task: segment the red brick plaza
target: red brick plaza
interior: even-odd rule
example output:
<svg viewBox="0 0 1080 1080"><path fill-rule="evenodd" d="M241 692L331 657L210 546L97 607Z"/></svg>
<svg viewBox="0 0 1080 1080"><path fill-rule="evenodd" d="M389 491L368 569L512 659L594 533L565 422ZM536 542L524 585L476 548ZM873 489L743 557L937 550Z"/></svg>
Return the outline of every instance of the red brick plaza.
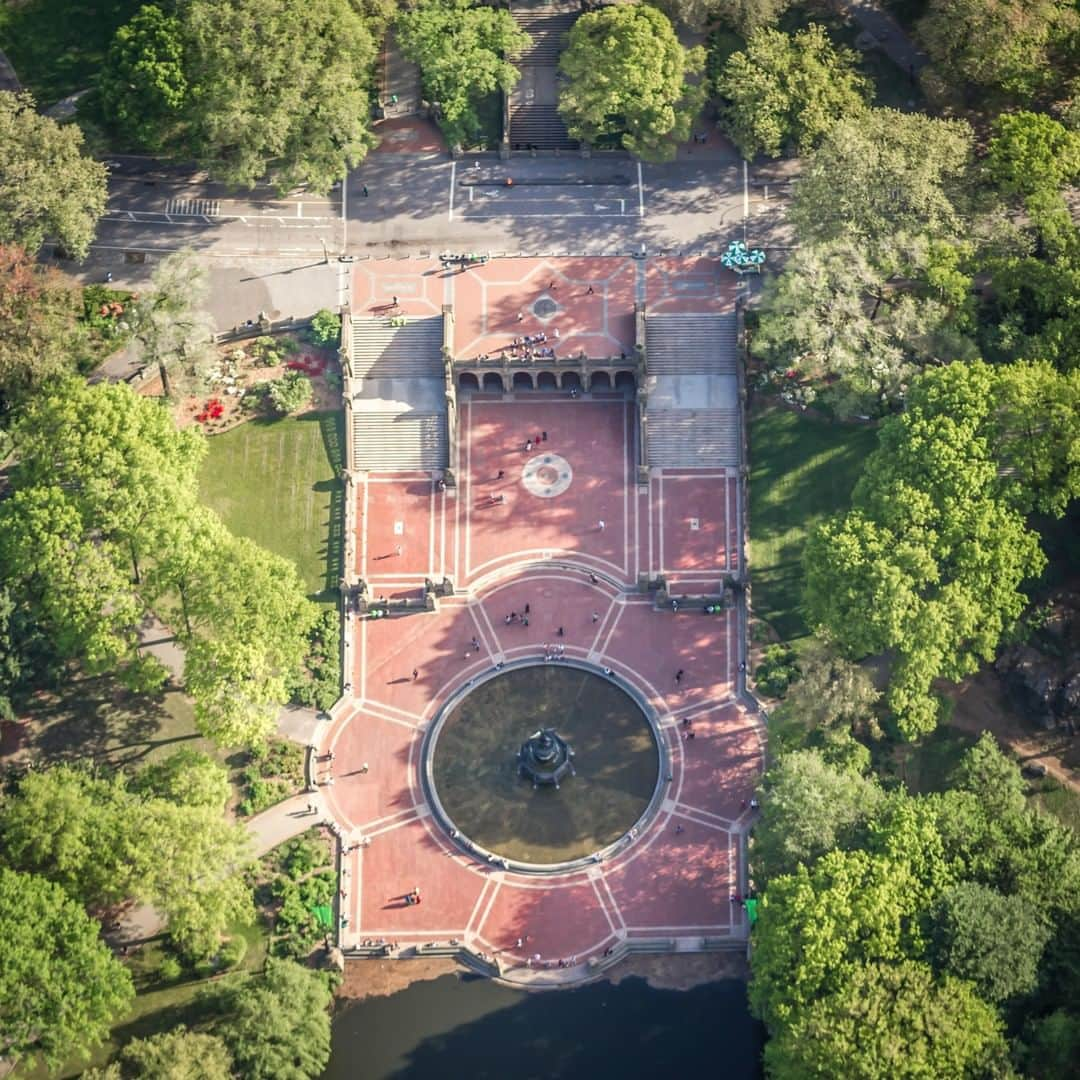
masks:
<svg viewBox="0 0 1080 1080"><path fill-rule="evenodd" d="M690 602L676 611L641 584L663 576L670 596L710 594L741 569L741 493L737 469L638 470L633 392L586 388L573 398L562 388L462 393L450 466L457 485L445 489L433 473L360 473L350 488L355 510L354 573L367 584L368 600L422 598L425 580L454 583L433 611L348 619L350 700L334 714L319 740L319 776L332 767L333 785L322 789L348 850L342 861L340 942L347 953L388 941L399 955L451 941L497 962L503 977L536 986L586 979L600 962L635 946L688 952L744 940L745 851L748 804L764 764L760 721L735 700L740 650L738 608L707 616ZM611 857L563 874L539 875L507 870L468 851L446 833L429 808L420 778L424 733L454 692L501 664L544 660L545 643L564 644L567 657L635 689L653 711L672 765L657 809ZM455 356L466 359L504 347L510 337L537 332L529 308L540 289L557 299L560 347L610 356L633 350L635 303L655 312L724 312L734 305L734 283L714 261L698 259L508 258L452 274L426 259L358 263L353 274L353 314L379 314L396 298L401 312L420 317L453 306ZM541 495L528 480L545 454L563 459ZM503 621L530 604L529 626ZM414 886L421 889L421 904L404 902Z"/></svg>

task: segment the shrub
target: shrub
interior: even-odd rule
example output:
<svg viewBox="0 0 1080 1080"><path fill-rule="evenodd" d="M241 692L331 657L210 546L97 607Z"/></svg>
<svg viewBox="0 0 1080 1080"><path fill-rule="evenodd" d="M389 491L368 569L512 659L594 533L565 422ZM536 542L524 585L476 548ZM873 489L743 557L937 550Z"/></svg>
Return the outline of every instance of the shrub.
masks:
<svg viewBox="0 0 1080 1080"><path fill-rule="evenodd" d="M294 703L327 711L341 694L340 639L340 619L336 608L325 608L309 634L309 649L302 668L290 689L290 697Z"/></svg>
<svg viewBox="0 0 1080 1080"><path fill-rule="evenodd" d="M227 940L220 949L217 958L219 969L225 970L238 967L246 954L248 946L247 940L241 935L237 934Z"/></svg>
<svg viewBox="0 0 1080 1080"><path fill-rule="evenodd" d="M291 371L282 377L265 384L269 400L275 411L280 415L286 415L296 411L310 402L312 394L311 384L306 375L297 371Z"/></svg>
<svg viewBox="0 0 1080 1080"><path fill-rule="evenodd" d="M765 651L762 661L755 670L756 688L768 697L784 697L791 683L797 680L799 671L796 655L790 647L784 644L770 645Z"/></svg>
<svg viewBox="0 0 1080 1080"><path fill-rule="evenodd" d="M340 336L341 326L341 317L327 309L321 309L312 319L310 331L310 335L313 342L319 345L330 345L337 344Z"/></svg>
<svg viewBox="0 0 1080 1080"><path fill-rule="evenodd" d="M160 962L158 971L161 979L166 982L175 982L179 980L183 973L183 968L181 962L176 956L170 955L165 955Z"/></svg>

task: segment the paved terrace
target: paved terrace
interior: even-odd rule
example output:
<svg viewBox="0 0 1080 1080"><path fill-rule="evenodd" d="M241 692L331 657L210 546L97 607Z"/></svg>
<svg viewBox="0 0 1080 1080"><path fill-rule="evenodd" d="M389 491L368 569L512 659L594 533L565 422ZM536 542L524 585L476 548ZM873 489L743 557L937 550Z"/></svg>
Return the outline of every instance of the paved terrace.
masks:
<svg viewBox="0 0 1080 1080"><path fill-rule="evenodd" d="M457 487L446 490L431 472L361 473L353 480L354 574L366 582L370 598L420 598L426 579L450 578L456 590L433 611L349 620L349 699L317 736L320 794L342 833L341 944L347 953L373 941L394 943L398 954L454 941L494 961L504 978L534 985L587 979L604 955L636 942L667 951L742 945L746 931L742 909L748 805L764 764L760 722L735 699L741 647L738 610L710 616L687 601L676 612L638 584L663 574L674 594L718 594L725 578L741 572L741 486L737 469L653 469L647 483L638 484L633 397L613 389L579 395L531 390L512 394L463 393L453 461ZM575 661L610 673L651 708L672 764L655 814L609 858L572 872L545 878L502 868L459 846L434 819L420 780L423 735L448 698L499 663L543 662L545 644L559 642ZM711 260L611 259L508 259L449 274L428 260L370 261L356 266L352 310L374 314L395 298L407 316L430 315L452 302L456 319L456 351L492 351L498 341L540 329L528 310L539 294L555 298L564 339L629 345L635 298L666 311L724 312L732 307L734 289ZM545 459L556 461L561 481L541 496L528 479ZM530 604L529 626L503 620ZM410 906L403 896L419 885L424 902Z"/></svg>

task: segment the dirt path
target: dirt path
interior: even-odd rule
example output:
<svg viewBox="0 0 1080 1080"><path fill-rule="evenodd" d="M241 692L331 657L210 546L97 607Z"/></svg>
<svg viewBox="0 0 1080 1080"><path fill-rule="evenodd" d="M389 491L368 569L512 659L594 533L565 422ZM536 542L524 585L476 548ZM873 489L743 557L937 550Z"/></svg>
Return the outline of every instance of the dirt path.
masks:
<svg viewBox="0 0 1080 1080"><path fill-rule="evenodd" d="M1047 772L1065 786L1080 794L1080 773L1066 761L1071 749L1075 755L1075 740L1053 732L1033 732L1003 697L998 676L992 670L984 670L947 694L956 703L949 726L976 736L986 729L1015 754L1021 765L1044 764Z"/></svg>

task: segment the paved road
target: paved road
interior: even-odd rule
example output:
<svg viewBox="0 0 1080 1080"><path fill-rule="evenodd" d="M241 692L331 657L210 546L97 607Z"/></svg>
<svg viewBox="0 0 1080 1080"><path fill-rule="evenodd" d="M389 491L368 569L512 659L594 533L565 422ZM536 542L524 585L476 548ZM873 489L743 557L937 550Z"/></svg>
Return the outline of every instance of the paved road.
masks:
<svg viewBox="0 0 1080 1080"><path fill-rule="evenodd" d="M240 196L189 167L165 165L134 158L113 158L108 212L100 227L87 274L113 272L116 280L138 282L143 275L134 259L154 261L160 253L188 246L221 266L267 259L307 267L344 252L353 257L395 255L454 249L505 252L558 251L595 254L635 251L717 251L743 233L745 211L751 241L776 241L775 221L763 197L762 180L730 152L712 153L663 165L641 165L627 158L581 160L576 157L498 161L490 157L452 162L438 154L375 154L348 177L343 219L341 187L325 199L298 192L282 200L265 188Z"/></svg>

